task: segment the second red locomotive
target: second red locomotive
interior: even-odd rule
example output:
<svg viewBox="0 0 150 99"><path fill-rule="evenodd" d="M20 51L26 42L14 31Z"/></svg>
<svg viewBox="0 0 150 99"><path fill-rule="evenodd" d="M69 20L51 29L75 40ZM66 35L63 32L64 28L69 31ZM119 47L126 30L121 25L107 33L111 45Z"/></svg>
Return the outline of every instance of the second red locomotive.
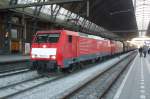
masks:
<svg viewBox="0 0 150 99"><path fill-rule="evenodd" d="M114 41L99 37L98 36L90 35L83 33L65 30L52 30L48 31L38 31L33 39L31 50L30 54L33 65L38 71L45 71L49 70L53 68L62 69L66 69L76 66L71 64L79 63L83 61L92 60L96 60L101 58L101 57L114 55L115 54L123 52L123 43L122 43L119 41Z"/></svg>

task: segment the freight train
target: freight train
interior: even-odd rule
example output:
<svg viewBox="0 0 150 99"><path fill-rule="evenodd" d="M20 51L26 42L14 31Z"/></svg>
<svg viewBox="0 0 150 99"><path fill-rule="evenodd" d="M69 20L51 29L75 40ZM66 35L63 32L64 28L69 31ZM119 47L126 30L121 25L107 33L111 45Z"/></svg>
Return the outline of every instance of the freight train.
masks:
<svg viewBox="0 0 150 99"><path fill-rule="evenodd" d="M126 51L133 50L132 48L129 48L129 46L119 41L110 40L108 39L97 36L87 34L79 32L77 32L66 30L51 30L47 31L38 31L34 37L33 38L32 44L31 46L30 57L32 61L33 67L33 68L37 70L37 71L44 72L54 69L61 70L68 70L69 72L74 67L79 65L75 65L73 64L78 64L85 61L94 60L99 60L104 57L112 56Z"/></svg>

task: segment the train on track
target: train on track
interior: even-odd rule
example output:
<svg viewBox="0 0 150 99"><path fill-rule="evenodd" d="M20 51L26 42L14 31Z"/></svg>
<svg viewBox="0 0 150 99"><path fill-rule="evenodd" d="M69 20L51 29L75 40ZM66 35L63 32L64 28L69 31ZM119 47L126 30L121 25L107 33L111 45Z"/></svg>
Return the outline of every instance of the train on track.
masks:
<svg viewBox="0 0 150 99"><path fill-rule="evenodd" d="M32 63L34 69L41 72L46 72L53 69L70 71L75 67L79 65L76 65L86 61L96 61L100 60L105 57L108 57L123 53L134 49L134 47L129 45L128 43L112 40L111 40L97 36L87 34L79 32L77 32L66 30L50 30L46 31L38 31L34 37L33 38L32 44L31 47L30 56Z"/></svg>

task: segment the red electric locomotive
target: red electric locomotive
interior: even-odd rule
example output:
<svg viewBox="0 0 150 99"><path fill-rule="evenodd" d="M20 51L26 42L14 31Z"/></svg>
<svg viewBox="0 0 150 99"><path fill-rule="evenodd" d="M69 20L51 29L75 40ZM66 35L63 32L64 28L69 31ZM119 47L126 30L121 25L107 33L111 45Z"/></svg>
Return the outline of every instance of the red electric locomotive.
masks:
<svg viewBox="0 0 150 99"><path fill-rule="evenodd" d="M96 36L90 35L83 33L65 30L52 30L48 31L38 31L34 37L33 40L30 55L31 59L33 63L33 67L37 69L39 71L45 71L50 70L55 68L60 69L65 69L72 68L73 65L71 64L79 63L83 61L92 60L94 59L95 60L100 58L104 56L107 56L112 55L117 53L121 53L123 50L123 45L122 43L117 41L113 41Z"/></svg>

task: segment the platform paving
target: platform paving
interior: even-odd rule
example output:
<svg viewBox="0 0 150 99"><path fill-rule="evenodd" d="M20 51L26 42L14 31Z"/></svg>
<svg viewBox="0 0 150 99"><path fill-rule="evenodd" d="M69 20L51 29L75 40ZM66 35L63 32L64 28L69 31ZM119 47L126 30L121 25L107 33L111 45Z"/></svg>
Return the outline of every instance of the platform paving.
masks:
<svg viewBox="0 0 150 99"><path fill-rule="evenodd" d="M138 54L134 61L126 75L123 81L122 82L122 83L118 89L113 99L150 99L150 55L146 55L148 56L146 58L142 57L141 58Z"/></svg>

